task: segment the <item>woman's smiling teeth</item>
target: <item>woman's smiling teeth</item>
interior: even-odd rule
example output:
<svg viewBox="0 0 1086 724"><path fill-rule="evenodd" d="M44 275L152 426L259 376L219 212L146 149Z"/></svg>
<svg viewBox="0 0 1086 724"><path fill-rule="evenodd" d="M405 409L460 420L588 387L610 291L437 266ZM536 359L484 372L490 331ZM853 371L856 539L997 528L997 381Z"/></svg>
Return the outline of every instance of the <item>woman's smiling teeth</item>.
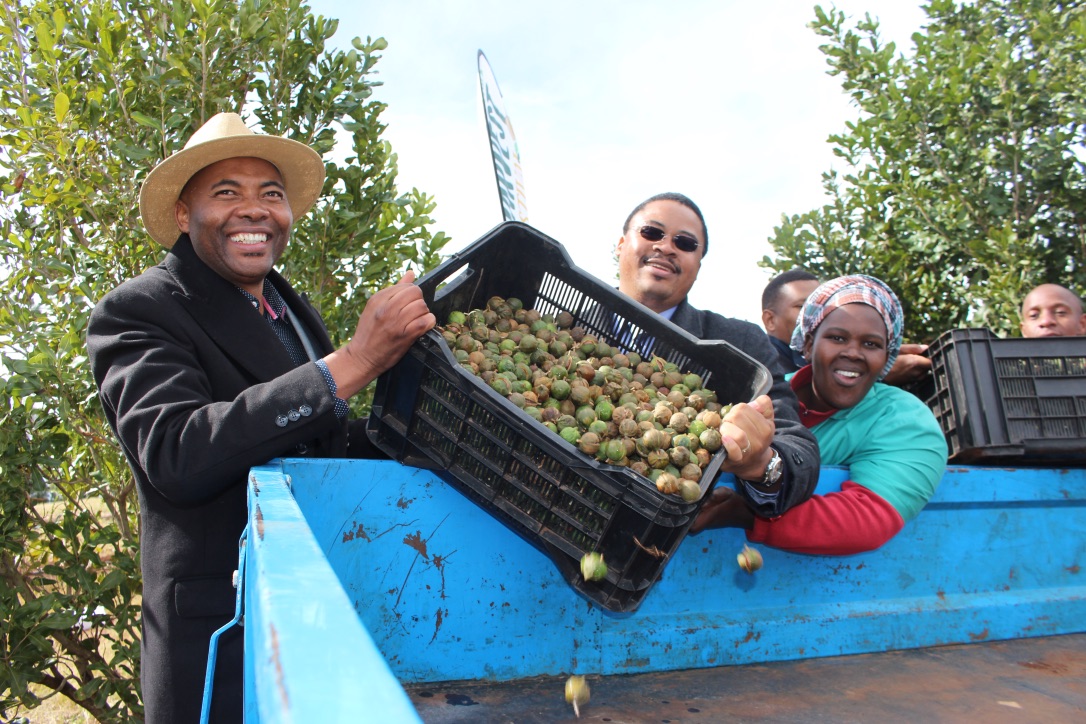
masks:
<svg viewBox="0 0 1086 724"><path fill-rule="evenodd" d="M246 244L256 244L265 242L268 239L267 234L259 233L241 233L230 236L230 240L235 243Z"/></svg>

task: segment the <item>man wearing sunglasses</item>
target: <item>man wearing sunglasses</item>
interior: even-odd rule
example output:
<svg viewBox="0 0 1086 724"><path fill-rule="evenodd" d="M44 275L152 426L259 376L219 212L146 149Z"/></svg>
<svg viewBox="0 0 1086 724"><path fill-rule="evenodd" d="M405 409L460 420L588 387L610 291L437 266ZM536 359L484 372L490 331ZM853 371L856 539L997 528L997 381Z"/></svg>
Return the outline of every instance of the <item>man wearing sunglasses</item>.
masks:
<svg viewBox="0 0 1086 724"><path fill-rule="evenodd" d="M771 518L810 498L817 483L820 461L816 440L800 422L797 401L783 375L774 350L764 332L756 325L692 307L686 298L697 277L708 243L706 226L700 209L687 197L673 192L653 196L636 207L627 218L617 247L620 291L700 339L724 340L765 365L774 377L770 393L749 403L736 404L725 417L722 429L727 460L721 469L737 476L737 493L760 516ZM698 528L723 526L733 506L713 506L710 519L699 522ZM727 488L720 486L713 497L735 495Z"/></svg>

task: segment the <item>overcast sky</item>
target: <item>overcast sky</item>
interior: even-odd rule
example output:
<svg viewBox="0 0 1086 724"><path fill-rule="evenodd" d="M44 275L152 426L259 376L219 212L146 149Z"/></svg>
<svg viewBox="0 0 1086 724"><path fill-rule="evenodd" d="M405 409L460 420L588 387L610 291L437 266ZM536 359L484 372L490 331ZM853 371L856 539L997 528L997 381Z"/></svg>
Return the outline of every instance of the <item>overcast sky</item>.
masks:
<svg viewBox="0 0 1086 724"><path fill-rule="evenodd" d="M347 49L353 37L384 37L389 43L377 65L378 98L387 103L385 137L398 155L400 191L416 187L436 198L435 227L454 238L447 251L460 250L502 221L479 95L476 56L481 48L493 68L515 131L523 168L529 223L563 244L581 269L608 282L616 277L613 251L627 213L644 198L665 190L688 194L705 212L711 247L690 297L693 305L759 323L761 292L770 275L756 263L772 250L767 240L783 213L801 213L824 203L820 175L836 164L827 137L856 115L818 48L821 39L806 25L815 17L810 0L707 0L660 2L633 0L518 2L490 0L362 2L355 0L310 0L313 13L341 20L333 45ZM880 20L883 38L897 43L899 51L912 52L911 36L926 20L919 1L910 0L842 0L835 5L856 22L867 12Z"/></svg>

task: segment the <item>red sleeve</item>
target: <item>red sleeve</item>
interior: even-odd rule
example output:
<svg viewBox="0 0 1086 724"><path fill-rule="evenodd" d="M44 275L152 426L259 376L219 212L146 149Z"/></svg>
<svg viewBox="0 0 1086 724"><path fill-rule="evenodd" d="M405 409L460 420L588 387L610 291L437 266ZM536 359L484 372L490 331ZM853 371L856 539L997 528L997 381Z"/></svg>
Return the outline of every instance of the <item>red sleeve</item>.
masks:
<svg viewBox="0 0 1086 724"><path fill-rule="evenodd" d="M748 539L753 542L760 542L775 548L802 553L828 555L848 555L878 549L902 529L904 521L892 505L878 495L854 482L847 481L842 484L842 491L814 496L775 519L756 517L753 529L748 532Z"/></svg>

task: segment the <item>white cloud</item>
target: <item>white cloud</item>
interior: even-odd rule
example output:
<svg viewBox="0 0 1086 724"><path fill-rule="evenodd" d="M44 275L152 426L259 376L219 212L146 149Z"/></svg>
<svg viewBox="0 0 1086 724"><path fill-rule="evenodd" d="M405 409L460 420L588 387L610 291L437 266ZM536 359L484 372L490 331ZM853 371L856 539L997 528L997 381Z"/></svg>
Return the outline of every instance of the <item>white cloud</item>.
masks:
<svg viewBox="0 0 1086 724"><path fill-rule="evenodd" d="M757 322L760 317L760 293L769 276L756 262L771 251L767 241L782 212L798 213L822 204L821 174L835 162L826 138L853 115L837 80L828 76L819 37L805 25L815 16L809 0L762 2L570 2L522 2L409 0L361 6L341 0L311 1L313 12L341 19L335 42L345 47L354 36L384 36L390 43L376 67L384 84L376 96L390 105L382 117L388 126L385 136L399 156L401 188L417 187L437 198L436 227L454 237L453 249L462 248L501 221L501 215L478 98L476 51L484 50L501 87L521 151L530 223L565 245L578 266L607 281L615 277L611 253L628 210L648 196L666 190L684 192L700 205L707 219L711 249L690 299L696 306ZM905 48L924 19L919 0L849 0L835 5L853 16L867 12L881 19L885 36Z"/></svg>

